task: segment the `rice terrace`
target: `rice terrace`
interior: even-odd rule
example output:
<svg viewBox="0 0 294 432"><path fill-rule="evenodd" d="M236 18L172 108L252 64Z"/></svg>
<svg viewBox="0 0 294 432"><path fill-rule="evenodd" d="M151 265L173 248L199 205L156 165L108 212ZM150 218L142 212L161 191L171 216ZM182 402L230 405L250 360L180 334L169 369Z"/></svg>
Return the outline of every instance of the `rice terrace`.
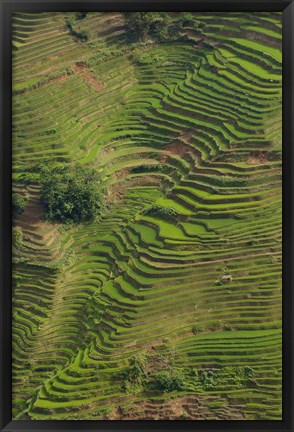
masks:
<svg viewBox="0 0 294 432"><path fill-rule="evenodd" d="M282 66L281 50L282 28L280 13L165 13L161 12L105 13L91 12L15 13L13 17L13 326L13 419L26 420L282 420L282 244L282 136L281 132Z"/></svg>

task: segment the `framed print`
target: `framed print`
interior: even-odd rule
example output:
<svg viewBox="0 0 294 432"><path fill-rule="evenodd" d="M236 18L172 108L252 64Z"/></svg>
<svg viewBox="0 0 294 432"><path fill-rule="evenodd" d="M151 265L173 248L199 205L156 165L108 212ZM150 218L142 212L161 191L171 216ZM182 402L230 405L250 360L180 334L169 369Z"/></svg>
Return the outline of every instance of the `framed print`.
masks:
<svg viewBox="0 0 294 432"><path fill-rule="evenodd" d="M292 293L293 125L293 1L125 1L1 1L2 51L1 236L1 431L144 431L293 431L293 297Z"/></svg>

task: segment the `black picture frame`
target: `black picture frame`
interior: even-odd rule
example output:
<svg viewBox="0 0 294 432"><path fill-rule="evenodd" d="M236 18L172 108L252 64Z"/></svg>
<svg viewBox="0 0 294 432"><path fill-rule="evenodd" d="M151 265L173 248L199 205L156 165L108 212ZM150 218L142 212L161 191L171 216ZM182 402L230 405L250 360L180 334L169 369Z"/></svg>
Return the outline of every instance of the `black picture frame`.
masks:
<svg viewBox="0 0 294 432"><path fill-rule="evenodd" d="M293 111L294 31L294 8L293 1L285 0L183 0L150 0L146 1L136 0L110 0L106 1L94 0L81 1L73 0L20 1L0 0L1 8L2 55L1 60L1 153L0 157L1 187L1 230L0 234L1 248L1 364L1 394L0 398L1 410L0 430L4 432L21 431L91 431L95 430L108 431L192 431L268 431L294 431L293 378L293 317L294 313L293 292L293 275L294 271L293 252L293 213L294 165L293 150L294 124ZM11 284L11 219L11 156L12 106L11 102L12 86L12 70L11 17L13 12L23 11L38 12L52 11L56 12L85 11L197 11L218 12L241 11L247 12L270 11L283 11L283 208L283 297L282 301L283 313L283 419L279 421L226 421L112 421L12 421L11 386L12 319L11 306L12 301Z"/></svg>

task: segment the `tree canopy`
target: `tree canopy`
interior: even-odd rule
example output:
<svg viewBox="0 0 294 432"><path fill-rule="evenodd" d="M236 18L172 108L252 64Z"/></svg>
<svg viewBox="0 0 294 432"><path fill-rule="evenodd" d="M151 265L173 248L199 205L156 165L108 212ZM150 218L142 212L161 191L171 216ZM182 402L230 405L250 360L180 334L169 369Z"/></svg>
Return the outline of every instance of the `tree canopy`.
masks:
<svg viewBox="0 0 294 432"><path fill-rule="evenodd" d="M179 371L175 370L162 370L157 373L154 377L154 382L155 386L157 389L165 392L177 390L180 391L185 389L184 375Z"/></svg>
<svg viewBox="0 0 294 432"><path fill-rule="evenodd" d="M78 165L73 167L69 167L54 165L44 166L41 167L40 181L42 185L41 190L41 199L45 207L45 218L51 221L80 223L93 221L100 212L102 207L102 196L100 180L96 170Z"/></svg>
<svg viewBox="0 0 294 432"><path fill-rule="evenodd" d="M184 25L191 24L194 26L193 15L185 13L179 15L178 19L173 19L168 13L164 12L126 12L125 15L126 28L130 38L134 41L146 42L148 38L161 42L170 42L181 38L181 31Z"/></svg>
<svg viewBox="0 0 294 432"><path fill-rule="evenodd" d="M125 19L126 21L126 26L127 30L134 40L138 40L142 42L146 41L147 37L154 37L164 31L167 26L167 14L163 12L128 12Z"/></svg>

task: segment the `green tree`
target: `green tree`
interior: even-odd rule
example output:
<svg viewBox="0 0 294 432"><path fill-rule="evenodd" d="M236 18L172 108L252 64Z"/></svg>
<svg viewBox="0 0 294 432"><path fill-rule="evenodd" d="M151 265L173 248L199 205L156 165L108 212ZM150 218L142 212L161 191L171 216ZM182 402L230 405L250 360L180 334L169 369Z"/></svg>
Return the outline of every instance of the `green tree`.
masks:
<svg viewBox="0 0 294 432"><path fill-rule="evenodd" d="M159 372L154 376L154 380L153 380L155 387L159 390L166 392L170 391L179 390L177 391L185 390L186 386L185 382L185 378L182 372L176 370L172 370L168 369L170 370L163 370Z"/></svg>
<svg viewBox="0 0 294 432"><path fill-rule="evenodd" d="M25 209L27 205L29 200L29 196L28 194L24 195L22 195L18 193L13 193L12 196L12 210L15 215L19 215L23 214Z"/></svg>
<svg viewBox="0 0 294 432"><path fill-rule="evenodd" d="M139 354L130 358L128 362L128 366L121 371L118 372L113 378L118 379L122 382L122 390L127 393L131 394L135 394L141 391L147 383L147 379L146 362L147 360L145 354Z"/></svg>
<svg viewBox="0 0 294 432"><path fill-rule="evenodd" d="M132 39L141 41L142 42L146 41L150 28L150 24L148 16L148 13L144 12L127 12L125 20L126 24L126 28L128 32Z"/></svg>
<svg viewBox="0 0 294 432"><path fill-rule="evenodd" d="M129 361L129 366L119 375L123 380L123 390L129 393L133 392L134 393L140 390L144 385L146 381L147 374L146 369L146 358L144 354L140 354L142 355L137 355L132 357Z"/></svg>
<svg viewBox="0 0 294 432"><path fill-rule="evenodd" d="M163 12L127 12L125 15L126 28L128 33L133 40L144 42L146 41L148 36L152 37L157 34L162 32L167 23L167 14Z"/></svg>
<svg viewBox="0 0 294 432"><path fill-rule="evenodd" d="M102 195L100 179L95 170L77 165L71 168L58 165L49 165L40 167L41 175L41 200L45 207L45 218L51 221L79 223L93 221L101 211L102 207Z"/></svg>

